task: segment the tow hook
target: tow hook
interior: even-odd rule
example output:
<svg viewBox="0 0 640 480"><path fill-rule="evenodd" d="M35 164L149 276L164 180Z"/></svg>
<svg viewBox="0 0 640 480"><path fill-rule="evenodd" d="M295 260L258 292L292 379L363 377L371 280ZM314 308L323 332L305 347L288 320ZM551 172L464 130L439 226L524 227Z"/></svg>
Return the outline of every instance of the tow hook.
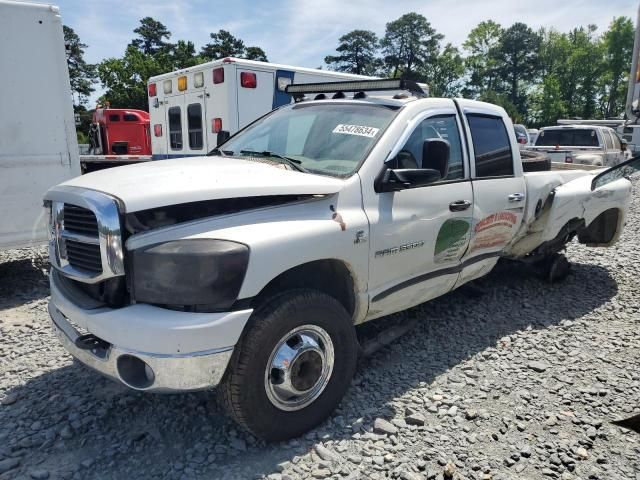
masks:
<svg viewBox="0 0 640 480"><path fill-rule="evenodd" d="M100 358L106 358L108 352L110 347L109 343L101 339L90 333L88 334L82 335L76 338L74 343L77 348L84 350L88 350Z"/></svg>

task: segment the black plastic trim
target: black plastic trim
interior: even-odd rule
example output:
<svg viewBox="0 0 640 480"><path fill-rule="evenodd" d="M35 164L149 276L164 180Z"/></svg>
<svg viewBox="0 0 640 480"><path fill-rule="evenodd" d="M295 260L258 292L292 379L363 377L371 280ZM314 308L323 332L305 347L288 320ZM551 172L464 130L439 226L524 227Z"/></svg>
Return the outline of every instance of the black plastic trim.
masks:
<svg viewBox="0 0 640 480"><path fill-rule="evenodd" d="M451 274L460 273L465 268L475 263L492 258L501 256L500 252L491 252L489 253L482 254L467 260L459 265L430 272L410 279L402 282L378 294L372 299L372 303L379 301L395 293L404 289L437 277Z"/></svg>

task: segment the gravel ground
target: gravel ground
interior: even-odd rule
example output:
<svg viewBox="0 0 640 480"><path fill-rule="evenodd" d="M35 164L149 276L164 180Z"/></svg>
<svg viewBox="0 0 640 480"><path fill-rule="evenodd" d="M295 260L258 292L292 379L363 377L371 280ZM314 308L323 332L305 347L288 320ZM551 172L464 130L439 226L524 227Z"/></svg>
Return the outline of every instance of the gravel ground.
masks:
<svg viewBox="0 0 640 480"><path fill-rule="evenodd" d="M52 335L46 311L47 296L46 259L43 249L16 250L0 253L0 480L18 478L263 478L287 480L301 478L398 479L640 479L640 435L612 425L611 421L640 411L640 312L639 281L640 183L638 184L623 239L614 249L590 249L573 243L567 253L574 267L565 283L553 286L543 283L520 265L503 265L478 284L485 292L479 297L468 291L457 292L412 310L420 321L414 331L363 361L346 398L330 420L301 439L269 446L240 430L221 414L210 392L167 396L136 393L109 381L73 362Z"/></svg>

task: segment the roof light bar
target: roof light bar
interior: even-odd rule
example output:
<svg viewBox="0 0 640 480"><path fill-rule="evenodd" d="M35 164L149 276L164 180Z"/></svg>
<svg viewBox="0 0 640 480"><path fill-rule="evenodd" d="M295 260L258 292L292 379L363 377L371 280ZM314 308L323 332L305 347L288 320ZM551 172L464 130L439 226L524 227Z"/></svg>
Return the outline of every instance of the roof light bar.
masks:
<svg viewBox="0 0 640 480"><path fill-rule="evenodd" d="M382 91L405 90L409 91L418 95L425 95L424 90L414 81L402 79L381 79L377 80L365 80L298 84L292 84L287 86L285 92L294 96L300 96L309 93L357 92L362 91Z"/></svg>

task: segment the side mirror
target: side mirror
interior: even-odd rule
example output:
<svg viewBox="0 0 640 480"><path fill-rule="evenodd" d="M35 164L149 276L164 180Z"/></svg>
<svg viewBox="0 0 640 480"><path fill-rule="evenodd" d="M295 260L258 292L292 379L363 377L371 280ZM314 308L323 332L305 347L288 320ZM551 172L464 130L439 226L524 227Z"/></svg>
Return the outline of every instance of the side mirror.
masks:
<svg viewBox="0 0 640 480"><path fill-rule="evenodd" d="M217 135L217 144L216 146L218 147L228 140L231 136L229 131L221 130Z"/></svg>
<svg viewBox="0 0 640 480"><path fill-rule="evenodd" d="M627 150L628 145L626 140L621 140L621 151L624 152Z"/></svg>
<svg viewBox="0 0 640 480"><path fill-rule="evenodd" d="M376 191L383 192L390 192L413 188L423 187L438 181L442 178L439 171L434 169L424 169L386 169L383 174Z"/></svg>
<svg viewBox="0 0 640 480"><path fill-rule="evenodd" d="M422 161L422 165L423 169L432 169L438 171L441 179L445 179L448 175L450 151L450 145L448 141L438 138L426 139L423 144Z"/></svg>

